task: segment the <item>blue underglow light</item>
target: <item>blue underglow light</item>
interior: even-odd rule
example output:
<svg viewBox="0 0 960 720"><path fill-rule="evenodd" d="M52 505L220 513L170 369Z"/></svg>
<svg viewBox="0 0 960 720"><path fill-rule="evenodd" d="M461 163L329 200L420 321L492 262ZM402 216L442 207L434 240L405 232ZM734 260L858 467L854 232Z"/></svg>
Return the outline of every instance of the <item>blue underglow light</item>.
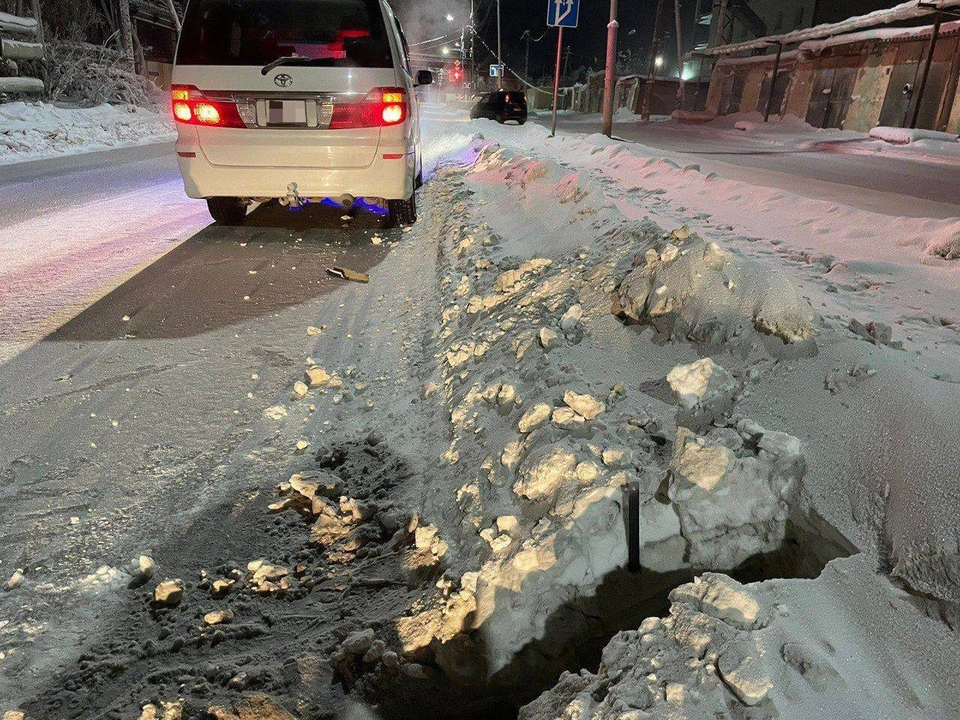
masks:
<svg viewBox="0 0 960 720"><path fill-rule="evenodd" d="M369 202L362 198L357 198L354 202L353 207L358 208L376 215L386 215L390 211L385 207L377 203Z"/></svg>

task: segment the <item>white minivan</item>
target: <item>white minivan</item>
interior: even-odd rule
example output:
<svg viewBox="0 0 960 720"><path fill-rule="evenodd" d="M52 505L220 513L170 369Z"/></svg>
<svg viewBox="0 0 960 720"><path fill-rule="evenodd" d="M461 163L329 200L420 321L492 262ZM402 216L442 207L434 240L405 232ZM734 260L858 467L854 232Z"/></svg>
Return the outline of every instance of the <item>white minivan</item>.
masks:
<svg viewBox="0 0 960 720"><path fill-rule="evenodd" d="M416 220L415 190L421 183L419 116L415 87L433 82L429 70L412 75L408 51L400 24L385 0L188 0L172 77L172 108L178 131L176 150L187 196L206 200L213 219L226 225L242 222L250 203L274 199L293 207L329 198L346 208L354 203L388 209L390 224L410 224Z"/></svg>

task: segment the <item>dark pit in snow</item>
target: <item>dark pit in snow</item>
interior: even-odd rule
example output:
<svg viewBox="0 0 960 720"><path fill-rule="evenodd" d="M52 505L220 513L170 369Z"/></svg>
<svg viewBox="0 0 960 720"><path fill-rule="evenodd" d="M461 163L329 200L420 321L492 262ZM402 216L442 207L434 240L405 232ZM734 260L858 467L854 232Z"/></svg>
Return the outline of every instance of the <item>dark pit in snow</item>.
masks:
<svg viewBox="0 0 960 720"><path fill-rule="evenodd" d="M621 569L608 574L594 595L564 605L549 618L545 637L524 647L511 664L497 673L483 686L458 685L438 672L429 679L365 684L369 700L374 704L378 716L386 720L514 720L520 708L554 685L563 671L598 670L603 647L621 630L638 628L645 618L666 615L670 607L669 593L710 567L662 574L643 569L636 573ZM858 550L826 521L816 515L787 520L785 541L776 551L752 557L736 568L723 572L742 583L785 578L817 578L828 562L854 554Z"/></svg>

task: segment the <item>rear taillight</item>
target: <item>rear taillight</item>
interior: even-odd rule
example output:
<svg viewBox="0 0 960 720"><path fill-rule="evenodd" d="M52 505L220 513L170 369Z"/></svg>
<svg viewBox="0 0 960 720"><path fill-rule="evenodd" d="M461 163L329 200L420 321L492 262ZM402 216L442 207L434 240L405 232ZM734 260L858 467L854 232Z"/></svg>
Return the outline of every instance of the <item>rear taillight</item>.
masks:
<svg viewBox="0 0 960 720"><path fill-rule="evenodd" d="M174 85L171 90L173 116L178 122L200 126L238 128L246 128L235 103L207 99L200 90L193 86Z"/></svg>
<svg viewBox="0 0 960 720"><path fill-rule="evenodd" d="M363 101L352 103L338 103L334 105L329 129L341 129L391 126L400 124L408 118L408 105L406 91L402 88L377 88L369 93Z"/></svg>

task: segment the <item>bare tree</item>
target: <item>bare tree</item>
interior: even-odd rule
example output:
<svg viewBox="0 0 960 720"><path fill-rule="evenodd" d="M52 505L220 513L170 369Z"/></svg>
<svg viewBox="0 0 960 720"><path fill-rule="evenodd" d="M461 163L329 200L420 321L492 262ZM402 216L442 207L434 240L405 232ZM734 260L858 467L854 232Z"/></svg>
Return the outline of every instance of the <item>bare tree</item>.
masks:
<svg viewBox="0 0 960 720"><path fill-rule="evenodd" d="M167 0L167 5L176 30L179 35L182 26L180 18L177 10L173 0Z"/></svg>
<svg viewBox="0 0 960 720"><path fill-rule="evenodd" d="M130 11L129 0L116 0L119 11L121 42L124 56L130 67L135 69L135 52L133 34L133 28Z"/></svg>

